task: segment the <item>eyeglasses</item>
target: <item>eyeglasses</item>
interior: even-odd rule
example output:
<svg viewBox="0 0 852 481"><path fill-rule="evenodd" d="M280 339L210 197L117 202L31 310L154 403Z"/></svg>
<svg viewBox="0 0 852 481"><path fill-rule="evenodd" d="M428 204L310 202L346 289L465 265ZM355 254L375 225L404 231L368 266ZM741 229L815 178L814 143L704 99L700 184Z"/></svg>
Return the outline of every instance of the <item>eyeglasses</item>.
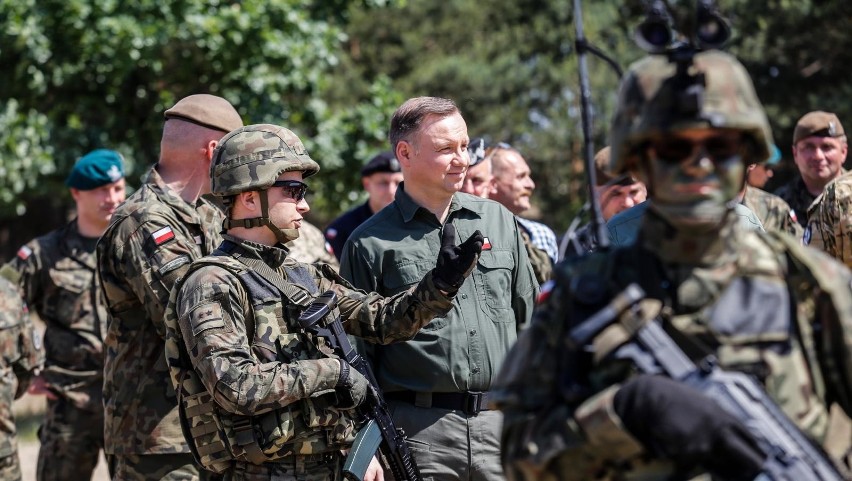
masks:
<svg viewBox="0 0 852 481"><path fill-rule="evenodd" d="M665 137L651 141L650 146L656 153L657 157L661 160L671 162L679 162L693 156L700 146L710 159L717 162L726 160L742 152L743 145L741 135L718 135L698 141L692 139L680 137Z"/></svg>
<svg viewBox="0 0 852 481"><path fill-rule="evenodd" d="M286 194L297 202L299 202L304 199L308 188L307 184L294 180L277 180L270 187L277 187L285 189Z"/></svg>

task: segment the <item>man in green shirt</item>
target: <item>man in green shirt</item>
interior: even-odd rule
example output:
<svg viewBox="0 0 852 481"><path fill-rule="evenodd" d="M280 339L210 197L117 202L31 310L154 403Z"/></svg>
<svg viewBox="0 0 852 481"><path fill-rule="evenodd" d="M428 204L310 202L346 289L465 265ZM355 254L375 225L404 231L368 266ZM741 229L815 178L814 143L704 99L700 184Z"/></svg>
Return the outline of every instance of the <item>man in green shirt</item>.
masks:
<svg viewBox="0 0 852 481"><path fill-rule="evenodd" d="M514 215L497 203L460 192L469 163L467 125L452 100L422 96L407 101L392 116L389 138L406 180L397 190L394 202L370 218L355 230L344 247L340 273L357 287L389 296L408 289L434 267L444 224L453 224L459 239L465 239L479 229L485 237L480 258L468 281L460 287L448 315L431 320L412 340L388 346L376 346L373 352L375 374L391 405L397 425L405 430L424 479L451 480L502 480L499 440L502 415L487 408L492 380L499 370L507 352L516 339L518 327L529 321L538 289Z"/></svg>

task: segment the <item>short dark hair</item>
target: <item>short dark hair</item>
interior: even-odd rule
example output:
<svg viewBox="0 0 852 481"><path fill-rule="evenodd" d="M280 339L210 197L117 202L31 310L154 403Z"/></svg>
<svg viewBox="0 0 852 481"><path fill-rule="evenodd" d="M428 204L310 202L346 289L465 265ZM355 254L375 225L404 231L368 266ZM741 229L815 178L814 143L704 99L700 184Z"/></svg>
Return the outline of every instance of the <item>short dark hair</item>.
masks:
<svg viewBox="0 0 852 481"><path fill-rule="evenodd" d="M423 120L430 115L449 116L460 112L457 105L452 100L436 97L414 97L405 102L393 113L389 133L389 140L394 153L398 143L403 140L409 140L410 135L418 130Z"/></svg>

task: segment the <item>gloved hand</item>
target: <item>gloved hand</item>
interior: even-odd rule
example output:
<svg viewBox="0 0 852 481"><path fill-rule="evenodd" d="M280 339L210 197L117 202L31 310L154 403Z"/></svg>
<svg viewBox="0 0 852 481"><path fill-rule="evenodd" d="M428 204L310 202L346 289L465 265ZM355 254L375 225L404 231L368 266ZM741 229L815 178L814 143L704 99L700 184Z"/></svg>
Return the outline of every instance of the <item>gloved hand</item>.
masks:
<svg viewBox="0 0 852 481"><path fill-rule="evenodd" d="M759 474L766 457L754 438L740 421L723 409L714 401L693 388L665 377L646 375L640 375L630 380L621 387L614 397L614 407L628 431L654 454L670 459L676 463L678 470L685 473L699 466L714 475L727 480L752 480Z"/></svg>
<svg viewBox="0 0 852 481"><path fill-rule="evenodd" d="M465 279L472 271L475 266L482 248L484 237L478 229L461 245L455 246L455 229L452 224L448 223L443 226L441 246L438 255L436 266L433 270L433 280L436 286L441 290L448 293L454 293L458 291Z"/></svg>
<svg viewBox="0 0 852 481"><path fill-rule="evenodd" d="M349 363L340 358L341 371L335 389L338 402L336 407L340 409L352 409L363 403L366 398L369 387L369 381L358 371L351 367Z"/></svg>

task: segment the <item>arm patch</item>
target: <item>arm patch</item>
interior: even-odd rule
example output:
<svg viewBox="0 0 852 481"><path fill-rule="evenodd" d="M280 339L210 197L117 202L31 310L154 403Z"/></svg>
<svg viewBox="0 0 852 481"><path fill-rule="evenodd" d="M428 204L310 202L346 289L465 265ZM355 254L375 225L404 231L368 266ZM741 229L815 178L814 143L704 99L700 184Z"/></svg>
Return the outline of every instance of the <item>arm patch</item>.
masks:
<svg viewBox="0 0 852 481"><path fill-rule="evenodd" d="M225 325L222 306L219 302L206 302L193 308L190 314L189 318L192 328L192 333L194 337L199 335L205 331L212 329L223 329Z"/></svg>

